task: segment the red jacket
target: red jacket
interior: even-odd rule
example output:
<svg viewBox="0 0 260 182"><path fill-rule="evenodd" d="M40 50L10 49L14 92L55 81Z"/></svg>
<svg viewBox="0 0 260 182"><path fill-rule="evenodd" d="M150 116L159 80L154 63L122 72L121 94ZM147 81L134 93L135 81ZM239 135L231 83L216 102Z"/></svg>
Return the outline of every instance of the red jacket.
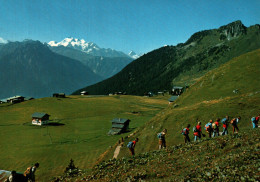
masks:
<svg viewBox="0 0 260 182"><path fill-rule="evenodd" d="M196 136L200 136L201 132L201 127L202 126L198 125L196 127L197 132L194 132L195 137Z"/></svg>

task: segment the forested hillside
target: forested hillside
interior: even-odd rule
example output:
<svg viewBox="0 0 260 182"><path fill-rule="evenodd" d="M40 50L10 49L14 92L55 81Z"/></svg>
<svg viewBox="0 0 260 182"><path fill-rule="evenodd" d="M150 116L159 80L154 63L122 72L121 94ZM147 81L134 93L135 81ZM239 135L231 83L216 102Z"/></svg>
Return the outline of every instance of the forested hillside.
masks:
<svg viewBox="0 0 260 182"><path fill-rule="evenodd" d="M91 94L107 94L119 91L129 94L142 95L146 92L152 91L154 92L171 89L172 85L178 85L182 86L189 85L196 82L196 80L210 70L215 68L235 57L256 49L260 47L260 26L256 25L246 28L241 21L237 21L224 26L223 26L218 29L207 30L196 33L188 40L183 44L179 44L176 46L166 46L153 51L146 54L131 63L116 75L99 83L89 86L74 92L74 94L78 94L82 90L87 90Z"/></svg>

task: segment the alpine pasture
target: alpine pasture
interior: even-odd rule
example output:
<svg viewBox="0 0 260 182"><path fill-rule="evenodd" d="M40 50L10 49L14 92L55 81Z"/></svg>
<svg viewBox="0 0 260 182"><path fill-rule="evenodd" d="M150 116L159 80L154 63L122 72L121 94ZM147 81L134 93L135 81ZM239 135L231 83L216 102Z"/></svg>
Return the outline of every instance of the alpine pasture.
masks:
<svg viewBox="0 0 260 182"><path fill-rule="evenodd" d="M100 155L116 143L119 139L128 135L148 121L168 105L168 96L147 97L127 96L69 96L66 98L42 98L11 105L5 104L0 104L0 136L1 140L0 161L0 169L9 170L15 170L22 173L27 167L36 162L40 162L40 167L37 173L36 180L43 181L47 181L52 177L62 173L72 158L80 169L90 169L96 162ZM111 128L111 120L114 118L126 118L131 120L128 133L112 136L106 135ZM31 115L35 112L43 112L50 115L50 124L45 126L35 126L31 124Z"/></svg>

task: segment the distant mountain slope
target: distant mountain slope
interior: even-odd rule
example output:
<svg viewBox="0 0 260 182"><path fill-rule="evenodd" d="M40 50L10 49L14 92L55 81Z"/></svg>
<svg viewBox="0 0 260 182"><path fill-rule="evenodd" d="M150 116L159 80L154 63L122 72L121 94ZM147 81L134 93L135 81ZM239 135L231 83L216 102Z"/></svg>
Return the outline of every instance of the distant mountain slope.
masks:
<svg viewBox="0 0 260 182"><path fill-rule="evenodd" d="M133 59L125 55L121 57L117 56L115 57L95 56L92 55L78 49L73 48L71 47L58 46L54 46L49 48L54 52L64 56L70 57L70 58L78 60L90 68L91 68L92 71L100 76L104 79L106 79L114 75L120 71L133 60Z"/></svg>
<svg viewBox="0 0 260 182"><path fill-rule="evenodd" d="M0 49L0 83L1 87L0 98L9 97L15 95L19 95L35 97L44 97L49 96L54 92L64 92L69 95L76 88L80 88L85 85L89 85L101 80L101 78L92 72L89 68L78 61L52 52L49 48L38 41L27 40L22 42L10 42L1 46Z"/></svg>
<svg viewBox="0 0 260 182"><path fill-rule="evenodd" d="M174 85L189 85L193 83L208 71L217 67L233 58L255 49L260 48L260 25L255 25L248 28L243 25L241 21L237 21L224 26L223 26L218 29L207 30L195 33L186 43L175 46L168 46L160 48L142 56L128 65L120 72L111 78L91 86L89 86L77 91L73 94L77 94L82 90L87 90L92 94L107 94L111 92L121 91L130 94L142 95L145 92L153 91L155 92L166 89L169 90Z"/></svg>

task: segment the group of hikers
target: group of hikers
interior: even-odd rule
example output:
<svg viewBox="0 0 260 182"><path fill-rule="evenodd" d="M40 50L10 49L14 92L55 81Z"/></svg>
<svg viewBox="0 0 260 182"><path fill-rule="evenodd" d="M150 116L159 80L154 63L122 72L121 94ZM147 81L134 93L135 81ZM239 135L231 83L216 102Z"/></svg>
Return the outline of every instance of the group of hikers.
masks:
<svg viewBox="0 0 260 182"><path fill-rule="evenodd" d="M229 116L224 117L221 121L219 117L214 123L212 119L204 126L205 130L208 135L209 138L228 134L228 130L230 124L231 125L233 130L232 130L234 135L235 131L237 134L239 131L238 124L241 119L241 117L239 116L230 120ZM201 140L202 136L205 137L206 135L202 133L202 131L201 122L198 122L196 126L193 127L194 142L195 141ZM167 133L167 129L163 129L163 131L157 134L157 136L159 140L159 149L167 148L166 147L166 142L165 137ZM190 128L190 124L189 124L184 128L182 129L181 133L183 136L185 144L186 143L191 141L189 136ZM132 156L136 155L134 150L136 145L136 143L140 139L136 138L134 141L130 141L127 146L129 149ZM258 116L254 117L251 118L253 128L258 128L258 124L260 117L260 113ZM220 129L222 123L223 130L224 131L220 132Z"/></svg>
<svg viewBox="0 0 260 182"><path fill-rule="evenodd" d="M22 174L23 173L18 173L15 171L11 171L11 173L9 177L4 181L7 182L35 182L35 174L36 170L39 166L39 163L35 163L35 164L27 168L25 172Z"/></svg>
<svg viewBox="0 0 260 182"><path fill-rule="evenodd" d="M241 117L234 118L229 121L229 116L227 116L221 120L218 118L214 123L211 119L205 126L205 130L208 134L209 139L210 138L228 134L228 129L230 123L233 129L233 134L238 132L239 131L238 124L241 119ZM12 171L11 174L5 182L35 182L35 174L36 170L39 166L39 163L36 163L32 166L28 167L24 173L23 174L19 173L16 173L16 171ZM202 131L201 122L198 122L196 126L193 127L194 142L195 141L200 140L202 136L205 137L206 135L202 133ZM167 148L166 147L166 142L165 137L167 133L167 129L163 129L163 131L157 134L157 136L159 140L159 149ZM184 138L184 143L190 142L189 134L190 128L190 124L188 124L187 127L183 128L181 132ZM130 141L127 145L129 149L132 156L135 156L135 148L136 144L139 140L137 137L134 141ZM260 113L258 116L254 117L251 118L253 128L258 128L258 124L260 117ZM223 127L223 131L221 132L220 133L220 128L221 122Z"/></svg>

